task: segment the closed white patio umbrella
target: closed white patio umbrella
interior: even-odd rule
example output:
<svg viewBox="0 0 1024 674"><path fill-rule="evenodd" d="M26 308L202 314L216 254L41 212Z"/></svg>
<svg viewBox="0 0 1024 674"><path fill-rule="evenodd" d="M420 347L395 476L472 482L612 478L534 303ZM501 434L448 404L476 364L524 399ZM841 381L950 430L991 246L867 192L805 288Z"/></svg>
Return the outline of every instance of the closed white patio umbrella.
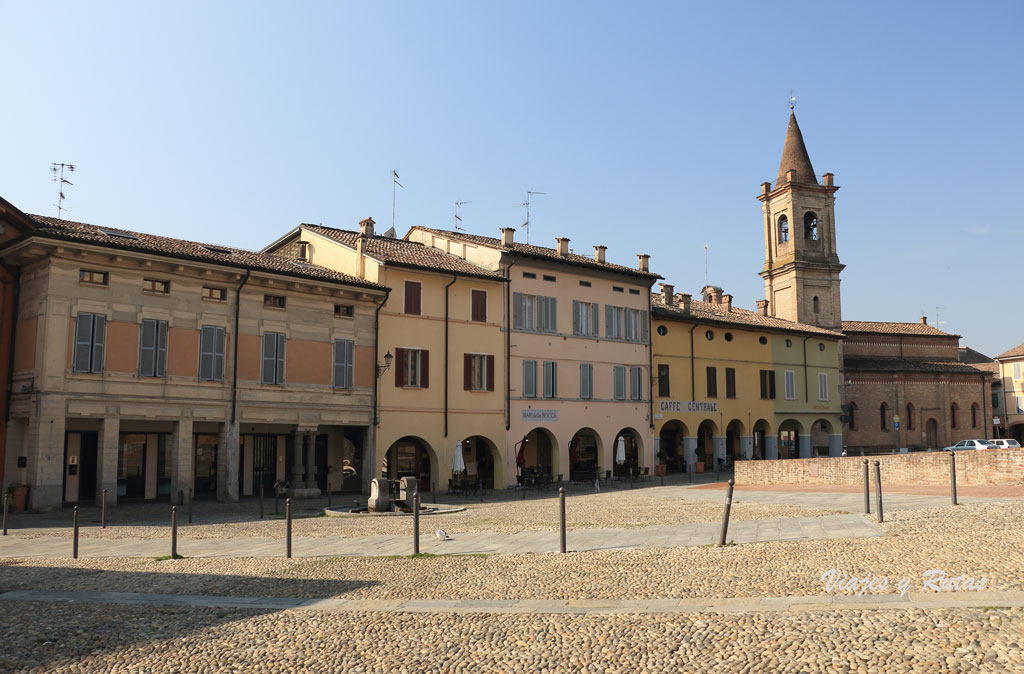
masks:
<svg viewBox="0 0 1024 674"><path fill-rule="evenodd" d="M618 465L622 465L626 462L625 451L625 446L624 439L622 436L618 436L616 444L616 451L615 460Z"/></svg>
<svg viewBox="0 0 1024 674"><path fill-rule="evenodd" d="M463 446L461 441L456 443L452 463L452 473L457 474L465 471L466 469L465 463L463 457Z"/></svg>

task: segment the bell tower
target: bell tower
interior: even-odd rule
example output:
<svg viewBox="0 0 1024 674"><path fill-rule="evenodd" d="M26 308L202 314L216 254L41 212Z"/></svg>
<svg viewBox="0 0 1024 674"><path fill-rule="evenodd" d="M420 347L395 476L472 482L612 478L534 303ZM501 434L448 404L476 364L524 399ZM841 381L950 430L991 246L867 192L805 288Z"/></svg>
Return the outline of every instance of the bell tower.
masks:
<svg viewBox="0 0 1024 674"><path fill-rule="evenodd" d="M763 182L758 199L762 204L765 251L765 263L760 275L764 281L769 315L788 320L838 330L842 329L840 298L840 273L844 267L837 256L834 214L834 194L837 189L832 173L825 173L820 184L815 175L792 107L778 175L775 183Z"/></svg>

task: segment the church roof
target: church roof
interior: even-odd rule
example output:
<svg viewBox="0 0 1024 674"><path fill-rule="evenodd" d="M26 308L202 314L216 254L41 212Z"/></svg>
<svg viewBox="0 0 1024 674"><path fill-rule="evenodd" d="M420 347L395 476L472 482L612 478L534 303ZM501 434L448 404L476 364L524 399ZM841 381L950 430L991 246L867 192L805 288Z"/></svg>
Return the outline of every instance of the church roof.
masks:
<svg viewBox="0 0 1024 674"><path fill-rule="evenodd" d="M729 309L724 305L692 299L689 312L684 311L681 305L668 306L664 302L664 296L659 293L652 293L652 315L656 318L673 319L765 330L766 331L816 335L829 338L843 338L841 333L825 328L790 321L733 306Z"/></svg>
<svg viewBox="0 0 1024 674"><path fill-rule="evenodd" d="M906 372L961 374L983 374L985 370L977 366L950 360L926 360L899 358L869 357L845 356L843 360L844 371L853 372L876 372L883 373Z"/></svg>
<svg viewBox="0 0 1024 674"><path fill-rule="evenodd" d="M856 333L902 335L934 336L951 337L961 337L958 335L944 332L928 324L917 322L912 323L898 322L864 321L850 321L844 320L842 324L843 332L847 334Z"/></svg>
<svg viewBox="0 0 1024 674"><path fill-rule="evenodd" d="M996 356L996 359L1007 359L1020 357L1024 356L1024 344L1021 344L1003 353Z"/></svg>
<svg viewBox="0 0 1024 674"><path fill-rule="evenodd" d="M791 109L791 112L776 185L787 183L786 172L794 169L793 182L800 183L817 184L817 180L794 113Z"/></svg>

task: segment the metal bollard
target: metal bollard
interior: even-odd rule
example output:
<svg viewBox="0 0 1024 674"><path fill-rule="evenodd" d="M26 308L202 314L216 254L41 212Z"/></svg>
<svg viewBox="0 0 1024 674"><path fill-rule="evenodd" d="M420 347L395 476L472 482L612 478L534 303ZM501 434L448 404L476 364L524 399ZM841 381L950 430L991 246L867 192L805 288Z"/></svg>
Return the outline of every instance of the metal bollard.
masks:
<svg viewBox="0 0 1024 674"><path fill-rule="evenodd" d="M327 507L330 508L332 504L331 503L331 484L329 478L327 481Z"/></svg>
<svg viewBox="0 0 1024 674"><path fill-rule="evenodd" d="M73 510L73 558L78 559L79 543L79 507L75 506Z"/></svg>
<svg viewBox="0 0 1024 674"><path fill-rule="evenodd" d="M726 542L728 528L732 502L734 485L734 480L730 479L728 482L728 489L719 542L719 546L724 546Z"/></svg>
<svg viewBox="0 0 1024 674"><path fill-rule="evenodd" d="M882 490L880 468L880 461L877 460L874 462L875 472L877 508L877 521L880 523L884 521L883 512Z"/></svg>
<svg viewBox="0 0 1024 674"><path fill-rule="evenodd" d="M686 473L688 473L689 481L692 484L694 481L694 469L691 465Z"/></svg>
<svg viewBox="0 0 1024 674"><path fill-rule="evenodd" d="M958 505L957 496L956 471L955 451L950 451L950 475L951 497L952 506Z"/></svg>
<svg viewBox="0 0 1024 674"><path fill-rule="evenodd" d="M522 500L526 500L526 484L524 479L521 490L522 494Z"/></svg>
<svg viewBox="0 0 1024 674"><path fill-rule="evenodd" d="M559 487L560 511L560 553L566 553L566 510L565 493L564 488Z"/></svg>
<svg viewBox="0 0 1024 674"><path fill-rule="evenodd" d="M102 492L101 511L101 528L105 529L106 527L107 492L107 490L103 488Z"/></svg>
<svg viewBox="0 0 1024 674"><path fill-rule="evenodd" d="M413 555L416 555L420 554L419 544L420 532L419 518L420 516L420 498L418 491L414 493L413 514Z"/></svg>
<svg viewBox="0 0 1024 674"><path fill-rule="evenodd" d="M3 496L3 534L4 536L8 535L8 517L9 497L6 493Z"/></svg>
<svg viewBox="0 0 1024 674"><path fill-rule="evenodd" d="M173 560L178 558L177 551L177 506L172 506L171 513L171 559Z"/></svg>
<svg viewBox="0 0 1024 674"><path fill-rule="evenodd" d="M871 511L870 506L870 480L869 463L868 459L863 459L864 498L864 513L869 515Z"/></svg>
<svg viewBox="0 0 1024 674"><path fill-rule="evenodd" d="M630 468L630 481L629 488L633 490L634 476L634 472L633 468Z"/></svg>
<svg viewBox="0 0 1024 674"><path fill-rule="evenodd" d="M193 489L189 486L188 493L188 523L191 524L193 523Z"/></svg>
<svg viewBox="0 0 1024 674"><path fill-rule="evenodd" d="M274 504L275 508L275 516L279 515L279 509L280 493L281 491L279 487L275 484Z"/></svg>
<svg viewBox="0 0 1024 674"><path fill-rule="evenodd" d="M286 521L286 558L292 558L292 524L291 499L287 498L285 501Z"/></svg>
<svg viewBox="0 0 1024 674"><path fill-rule="evenodd" d="M261 520L264 519L264 493L265 489L262 483L259 487L259 516Z"/></svg>

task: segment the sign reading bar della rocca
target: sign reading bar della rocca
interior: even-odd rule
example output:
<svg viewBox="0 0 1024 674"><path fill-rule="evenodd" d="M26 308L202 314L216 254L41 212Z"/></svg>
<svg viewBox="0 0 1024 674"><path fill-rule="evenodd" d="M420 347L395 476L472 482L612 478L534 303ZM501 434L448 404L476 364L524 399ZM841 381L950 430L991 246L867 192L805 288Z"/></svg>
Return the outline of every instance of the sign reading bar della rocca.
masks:
<svg viewBox="0 0 1024 674"><path fill-rule="evenodd" d="M708 401L681 401L663 400L659 402L659 411L664 412L710 413L718 413L718 402Z"/></svg>
<svg viewBox="0 0 1024 674"><path fill-rule="evenodd" d="M525 422L558 422L558 410L523 409L521 412L521 420Z"/></svg>

